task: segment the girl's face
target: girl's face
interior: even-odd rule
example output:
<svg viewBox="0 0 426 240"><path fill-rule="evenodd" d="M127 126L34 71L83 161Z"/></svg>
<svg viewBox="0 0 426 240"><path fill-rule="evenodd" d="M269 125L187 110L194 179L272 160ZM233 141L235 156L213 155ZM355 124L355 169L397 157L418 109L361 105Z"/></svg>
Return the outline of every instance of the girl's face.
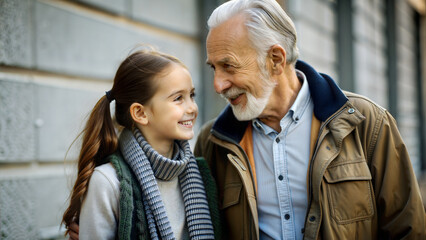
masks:
<svg viewBox="0 0 426 240"><path fill-rule="evenodd" d="M166 74L162 74L154 80L158 86L156 93L144 107L145 113L148 119L148 123L143 128L143 133L152 145L163 144L169 144L176 139L181 140L188 140L194 137L193 127L198 113L198 109L194 97L194 88L189 71L178 64L173 63L165 70Z"/></svg>

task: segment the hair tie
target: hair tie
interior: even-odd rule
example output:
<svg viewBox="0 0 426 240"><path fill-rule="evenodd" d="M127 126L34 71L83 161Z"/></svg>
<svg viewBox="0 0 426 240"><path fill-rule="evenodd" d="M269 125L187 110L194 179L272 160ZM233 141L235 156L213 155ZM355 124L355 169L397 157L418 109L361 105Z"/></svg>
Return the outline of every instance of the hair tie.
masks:
<svg viewBox="0 0 426 240"><path fill-rule="evenodd" d="M110 90L105 92L106 97L109 101L110 102L116 99L112 96L112 91Z"/></svg>

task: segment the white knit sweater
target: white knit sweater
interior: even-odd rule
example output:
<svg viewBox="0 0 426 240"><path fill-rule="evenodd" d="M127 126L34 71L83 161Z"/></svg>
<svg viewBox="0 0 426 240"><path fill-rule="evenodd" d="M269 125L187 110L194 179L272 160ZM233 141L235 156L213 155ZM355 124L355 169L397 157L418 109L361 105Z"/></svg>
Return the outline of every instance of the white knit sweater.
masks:
<svg viewBox="0 0 426 240"><path fill-rule="evenodd" d="M88 191L83 203L80 215L79 231L79 239L83 240L88 239L115 239L117 232L117 224L119 217L119 193L120 195L119 182L114 168L111 162L100 166L96 167L94 172L90 180ZM174 234L177 239L188 239L188 233L185 220L185 213L182 194L180 189L178 177L170 181L157 180L157 182L166 211L168 217Z"/></svg>

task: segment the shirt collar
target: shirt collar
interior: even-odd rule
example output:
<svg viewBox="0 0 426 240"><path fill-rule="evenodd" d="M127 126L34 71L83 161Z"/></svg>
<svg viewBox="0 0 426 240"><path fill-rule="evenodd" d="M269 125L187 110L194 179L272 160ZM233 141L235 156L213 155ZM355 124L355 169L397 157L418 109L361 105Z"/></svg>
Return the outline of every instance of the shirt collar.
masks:
<svg viewBox="0 0 426 240"><path fill-rule="evenodd" d="M302 86L294 102L289 111L290 113L291 111L292 115L293 121L299 121L305 111L306 107L309 102L310 98L310 94L309 89L308 82L304 73L296 69L296 73L299 80L302 84Z"/></svg>
<svg viewBox="0 0 426 240"><path fill-rule="evenodd" d="M276 131L270 127L265 124L257 118L255 119L253 119L252 122L253 129L254 129L259 132L264 134L267 135L271 133L275 133Z"/></svg>
<svg viewBox="0 0 426 240"><path fill-rule="evenodd" d="M297 122L302 116L305 111L306 107L310 100L310 94L309 89L308 82L304 73L296 69L296 73L299 80L302 84L302 86L293 104L286 115L281 119L280 124L283 125L284 121L290 116L293 121ZM255 130L263 133L266 135L270 134L271 132L275 132L275 130L265 124L257 118L252 120L252 125Z"/></svg>

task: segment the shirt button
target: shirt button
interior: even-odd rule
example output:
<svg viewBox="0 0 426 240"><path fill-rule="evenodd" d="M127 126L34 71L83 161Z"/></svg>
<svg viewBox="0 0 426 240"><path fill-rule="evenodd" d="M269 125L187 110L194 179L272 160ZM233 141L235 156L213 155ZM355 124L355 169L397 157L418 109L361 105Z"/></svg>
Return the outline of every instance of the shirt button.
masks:
<svg viewBox="0 0 426 240"><path fill-rule="evenodd" d="M313 222L317 219L316 218L315 216L311 216L309 219L309 221Z"/></svg>
<svg viewBox="0 0 426 240"><path fill-rule="evenodd" d="M290 215L289 214L285 214L285 219L288 220L290 219Z"/></svg>
<svg viewBox="0 0 426 240"><path fill-rule="evenodd" d="M355 111L355 109L354 108L350 108L348 111L349 114L353 114Z"/></svg>
<svg viewBox="0 0 426 240"><path fill-rule="evenodd" d="M275 140L277 144L278 143L280 142L280 138L276 138Z"/></svg>
<svg viewBox="0 0 426 240"><path fill-rule="evenodd" d="M283 176L281 175L279 175L278 178L281 182L283 180Z"/></svg>

